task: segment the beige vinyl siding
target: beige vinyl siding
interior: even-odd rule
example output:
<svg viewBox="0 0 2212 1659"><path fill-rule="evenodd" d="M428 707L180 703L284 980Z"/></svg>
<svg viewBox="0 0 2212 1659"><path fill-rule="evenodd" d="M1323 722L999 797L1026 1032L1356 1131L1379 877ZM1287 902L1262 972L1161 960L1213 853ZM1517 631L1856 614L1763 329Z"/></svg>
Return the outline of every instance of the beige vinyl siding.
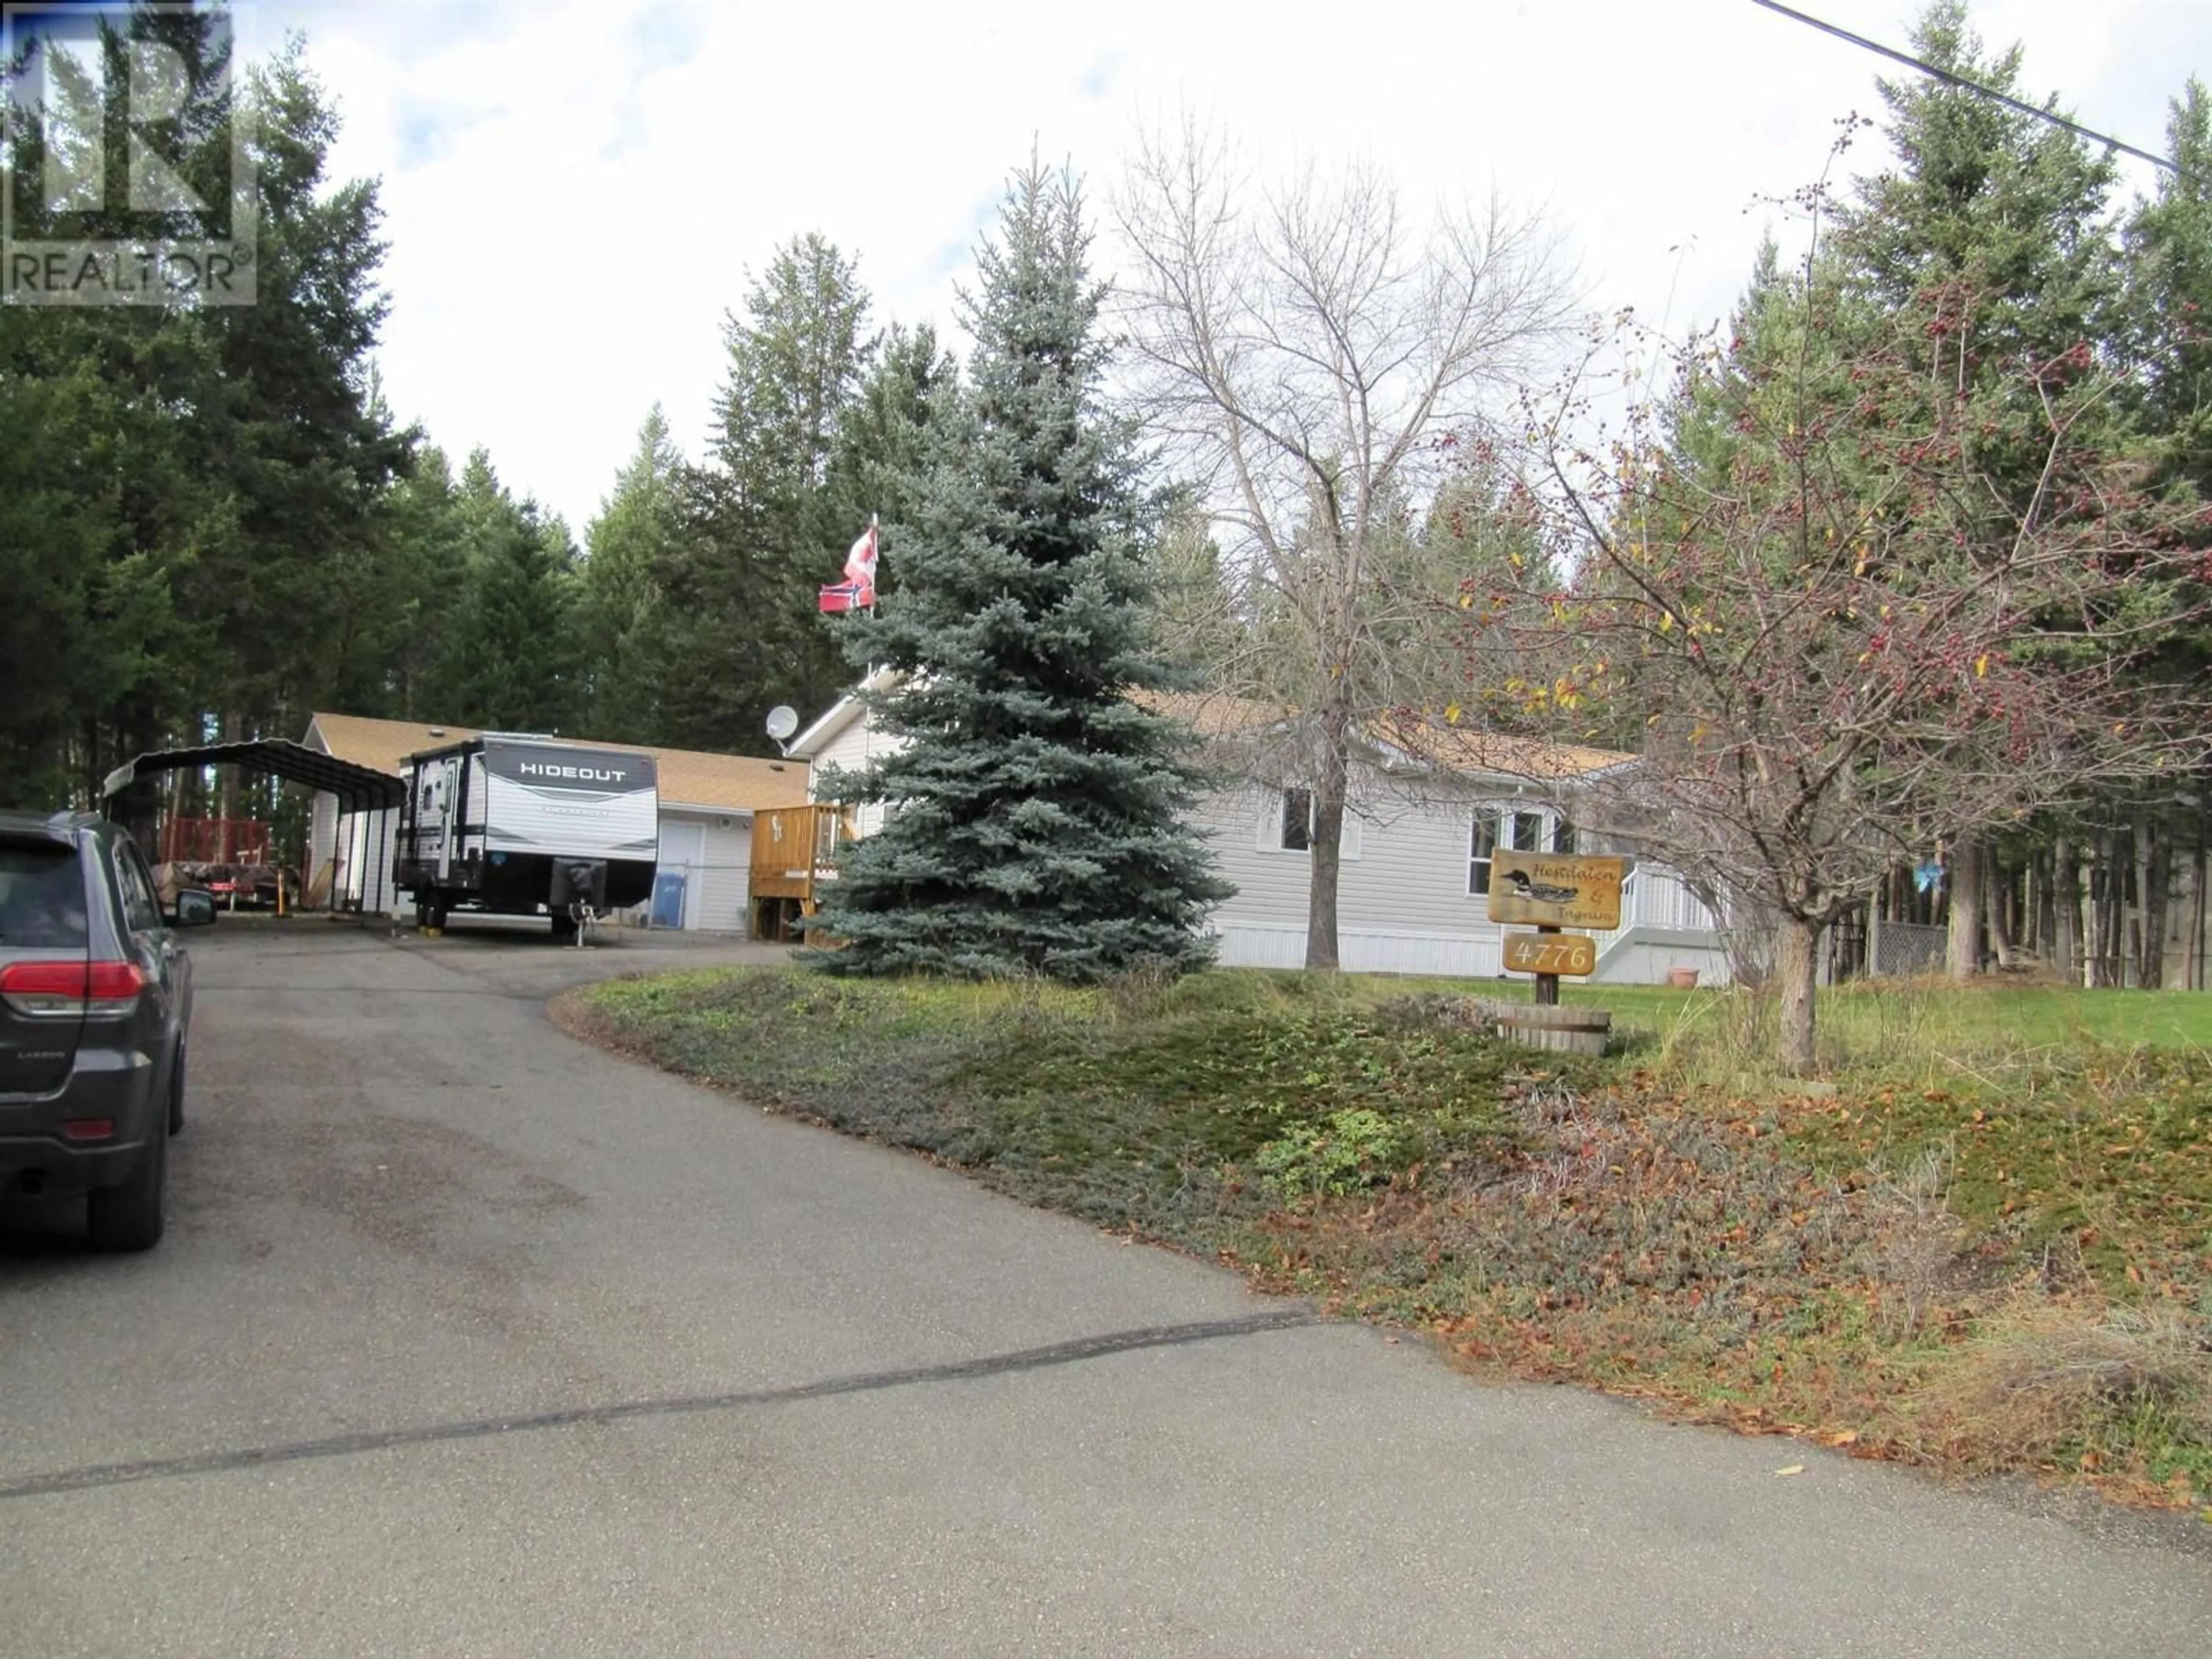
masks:
<svg viewBox="0 0 2212 1659"><path fill-rule="evenodd" d="M903 748L903 740L876 732L872 720L865 714L851 720L838 734L812 755L810 778L810 799L819 799L811 782L812 775L833 766L855 772L865 770L873 760ZM871 803L854 809L855 834L864 836L874 833L882 827L884 808L881 803Z"/></svg>
<svg viewBox="0 0 2212 1659"><path fill-rule="evenodd" d="M699 930L741 933L748 928L750 819L740 814L664 808L660 817L664 828L690 824L702 830L700 863L688 866L685 927Z"/></svg>
<svg viewBox="0 0 2212 1659"><path fill-rule="evenodd" d="M1486 897L1468 893L1469 831L1478 798L1425 802L1406 801L1370 783L1350 810L1358 817L1339 865L1339 949L1341 965L1350 970L1492 977L1502 972L1501 928L1489 920ZM1310 872L1309 854L1277 850L1282 799L1278 791L1253 787L1213 796L1201 816L1220 871L1239 890L1215 913L1208 926L1221 939L1219 960L1229 965L1297 967L1304 963ZM1510 792L1500 792L1496 805L1511 804Z"/></svg>
<svg viewBox="0 0 2212 1659"><path fill-rule="evenodd" d="M1242 922L1293 926L1303 940L1310 866L1306 854L1259 850L1258 826L1279 810L1279 799L1272 790L1237 789L1207 795L1200 803L1194 822L1206 835L1218 874L1237 890L1216 912L1217 925L1231 919Z"/></svg>
<svg viewBox="0 0 2212 1659"><path fill-rule="evenodd" d="M1486 896L1470 892L1470 828L1477 811L1547 811L1540 803L1503 788L1486 793L1472 787L1464 797L1413 803L1372 790L1358 808L1360 824L1339 868L1339 957L1346 970L1481 978L1503 976L1502 926L1490 921ZM1279 850L1281 794L1256 787L1212 796L1200 817L1221 873L1240 890L1208 920L1224 965L1295 968L1304 964L1310 876L1309 854ZM1601 978L1612 982L1658 982L1670 967L1697 966L1707 984L1726 982L1729 964L1713 919L1670 870L1646 860L1631 878L1622 929L1600 935Z"/></svg>

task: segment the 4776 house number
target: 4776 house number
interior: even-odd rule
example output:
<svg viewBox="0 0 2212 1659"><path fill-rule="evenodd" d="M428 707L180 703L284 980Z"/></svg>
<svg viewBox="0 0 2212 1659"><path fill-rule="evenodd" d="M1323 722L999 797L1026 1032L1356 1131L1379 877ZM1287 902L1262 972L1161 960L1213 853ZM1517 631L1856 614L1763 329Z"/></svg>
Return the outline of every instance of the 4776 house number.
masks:
<svg viewBox="0 0 2212 1659"><path fill-rule="evenodd" d="M1595 940L1585 935L1568 934L1511 933L1504 939L1503 966L1510 972L1583 977L1594 973L1596 963Z"/></svg>

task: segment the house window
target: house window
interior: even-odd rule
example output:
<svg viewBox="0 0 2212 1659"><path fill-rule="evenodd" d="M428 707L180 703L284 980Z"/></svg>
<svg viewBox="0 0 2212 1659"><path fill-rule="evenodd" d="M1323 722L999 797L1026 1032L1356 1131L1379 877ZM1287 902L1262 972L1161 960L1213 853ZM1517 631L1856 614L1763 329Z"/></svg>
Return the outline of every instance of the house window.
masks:
<svg viewBox="0 0 2212 1659"><path fill-rule="evenodd" d="M1489 890L1492 854L1496 849L1498 827L1498 814L1478 811L1472 820L1469 850L1470 862L1468 892L1472 895L1487 896Z"/></svg>
<svg viewBox="0 0 2212 1659"><path fill-rule="evenodd" d="M1279 846L1283 850L1306 851L1310 849L1312 841L1313 796L1310 788L1295 787L1283 791Z"/></svg>
<svg viewBox="0 0 2212 1659"><path fill-rule="evenodd" d="M1470 830L1468 894L1486 896L1489 892L1493 854L1501 846L1515 853L1572 853L1576 831L1571 824L1539 811L1482 810L1473 815Z"/></svg>

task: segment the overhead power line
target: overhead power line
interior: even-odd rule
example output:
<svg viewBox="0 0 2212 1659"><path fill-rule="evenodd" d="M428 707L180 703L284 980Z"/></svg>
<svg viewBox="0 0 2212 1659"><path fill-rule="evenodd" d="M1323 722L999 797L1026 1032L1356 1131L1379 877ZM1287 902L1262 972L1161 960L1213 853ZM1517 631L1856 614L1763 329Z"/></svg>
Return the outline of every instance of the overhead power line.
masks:
<svg viewBox="0 0 2212 1659"><path fill-rule="evenodd" d="M1755 4L1900 64L1952 86L1989 99L2083 138L2148 161L2177 176L2201 184L2211 181L2179 167L2174 161L2087 127L1916 57L1866 38L1773 0L1753 0Z"/></svg>

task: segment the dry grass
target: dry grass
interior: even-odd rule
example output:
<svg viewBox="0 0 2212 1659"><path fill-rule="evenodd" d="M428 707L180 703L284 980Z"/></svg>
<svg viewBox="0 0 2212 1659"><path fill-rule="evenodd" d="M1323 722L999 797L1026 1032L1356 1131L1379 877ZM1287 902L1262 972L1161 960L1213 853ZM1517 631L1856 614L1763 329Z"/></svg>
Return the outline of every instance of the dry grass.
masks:
<svg viewBox="0 0 2212 1659"><path fill-rule="evenodd" d="M2030 1465L2046 1470L2070 1469L2188 1498L2193 1487L2212 1489L2212 1322L2191 1311L2167 1306L2121 1306L2090 1296L2061 1300L2022 1294L1978 1322L1974 1333L1942 1366L1930 1368L1899 1437L1917 1443L1924 1455L1949 1468L1978 1474Z"/></svg>

